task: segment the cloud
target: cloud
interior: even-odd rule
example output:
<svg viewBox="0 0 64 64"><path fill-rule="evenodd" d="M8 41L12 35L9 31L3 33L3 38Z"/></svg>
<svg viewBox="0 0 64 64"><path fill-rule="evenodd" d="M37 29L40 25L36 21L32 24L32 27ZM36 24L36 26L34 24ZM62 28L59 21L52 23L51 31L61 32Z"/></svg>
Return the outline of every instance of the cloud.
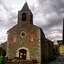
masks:
<svg viewBox="0 0 64 64"><path fill-rule="evenodd" d="M8 30L4 29L1 29L0 32L0 43L2 43L6 41L7 40L7 36L6 31Z"/></svg>
<svg viewBox="0 0 64 64"><path fill-rule="evenodd" d="M30 1L28 0L29 8L30 8L32 12L34 17L33 16L34 24L42 28L42 30L43 30L46 37L47 38L51 40L60 39L62 39L62 28L64 13L64 0L40 0ZM1 34L0 38L0 42L4 41L4 39L5 41L7 37L6 36L8 35L5 34L7 31L8 30L16 24L17 24L17 21L18 17L17 19L18 12L22 7L24 3L24 0L23 0L20 2L16 0L12 1L14 0L8 1L10 0L3 1L5 0L0 0L0 29L3 29L1 30L0 30L0 34Z"/></svg>
<svg viewBox="0 0 64 64"><path fill-rule="evenodd" d="M41 10L45 12L45 13L49 13L54 11L58 13L59 14L64 13L63 9L64 11L64 1L62 0L38 0L40 5L42 8Z"/></svg>
<svg viewBox="0 0 64 64"><path fill-rule="evenodd" d="M8 30L13 26L15 25L17 20L16 21L17 15L16 13L12 11L12 8L8 7L0 0L0 30L1 28L0 33L0 43L7 40L7 34L6 36L7 30Z"/></svg>
<svg viewBox="0 0 64 64"><path fill-rule="evenodd" d="M40 5L38 7L37 9L35 8L36 9L34 15L36 16L34 17L35 19L34 19L34 24L41 27L44 32L44 33L46 37L51 40L52 39L53 40L53 39L62 39L62 26L63 26L63 18L64 18L64 0L38 0L38 4ZM52 28L56 28L56 29L52 29ZM57 32L56 34L55 32ZM52 36L53 34L54 36ZM33 6L34 7L34 6ZM36 14L35 13L36 13ZM52 30L51 30L52 29ZM54 32L54 33L53 32ZM55 33L55 34L54 33Z"/></svg>

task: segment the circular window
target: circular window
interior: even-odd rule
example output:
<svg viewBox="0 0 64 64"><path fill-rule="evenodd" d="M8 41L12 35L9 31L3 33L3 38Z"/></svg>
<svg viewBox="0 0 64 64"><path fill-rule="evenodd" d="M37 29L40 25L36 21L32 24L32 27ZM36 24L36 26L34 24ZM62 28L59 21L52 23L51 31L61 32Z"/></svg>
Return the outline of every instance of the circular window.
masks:
<svg viewBox="0 0 64 64"><path fill-rule="evenodd" d="M20 34L20 35L23 39L26 35L26 32L22 31Z"/></svg>

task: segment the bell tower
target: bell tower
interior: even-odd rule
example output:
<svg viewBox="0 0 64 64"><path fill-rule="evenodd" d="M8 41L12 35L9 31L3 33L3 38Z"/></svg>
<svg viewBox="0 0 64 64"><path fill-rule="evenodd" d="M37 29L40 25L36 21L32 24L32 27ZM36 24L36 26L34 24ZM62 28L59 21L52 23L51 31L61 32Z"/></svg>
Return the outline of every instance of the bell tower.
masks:
<svg viewBox="0 0 64 64"><path fill-rule="evenodd" d="M31 11L28 6L27 2L26 2L23 7L19 12L18 10L18 24L21 23L28 23L33 24L33 15Z"/></svg>

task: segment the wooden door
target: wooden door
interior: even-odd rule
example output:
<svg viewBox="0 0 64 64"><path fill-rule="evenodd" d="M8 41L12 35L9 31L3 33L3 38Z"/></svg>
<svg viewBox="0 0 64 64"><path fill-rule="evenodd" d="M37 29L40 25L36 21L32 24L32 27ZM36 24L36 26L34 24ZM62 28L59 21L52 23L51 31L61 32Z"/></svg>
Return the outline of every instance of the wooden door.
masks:
<svg viewBox="0 0 64 64"><path fill-rule="evenodd" d="M26 60L26 50L25 49L21 49L20 51L19 49L19 58L23 60Z"/></svg>

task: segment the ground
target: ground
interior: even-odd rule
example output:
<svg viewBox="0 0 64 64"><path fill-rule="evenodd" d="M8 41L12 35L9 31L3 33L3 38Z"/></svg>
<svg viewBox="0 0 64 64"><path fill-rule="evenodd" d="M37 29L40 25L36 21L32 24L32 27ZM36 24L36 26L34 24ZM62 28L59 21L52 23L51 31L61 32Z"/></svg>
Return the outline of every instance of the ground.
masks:
<svg viewBox="0 0 64 64"><path fill-rule="evenodd" d="M55 60L49 63L50 64L64 64L64 53L62 56L58 56Z"/></svg>

